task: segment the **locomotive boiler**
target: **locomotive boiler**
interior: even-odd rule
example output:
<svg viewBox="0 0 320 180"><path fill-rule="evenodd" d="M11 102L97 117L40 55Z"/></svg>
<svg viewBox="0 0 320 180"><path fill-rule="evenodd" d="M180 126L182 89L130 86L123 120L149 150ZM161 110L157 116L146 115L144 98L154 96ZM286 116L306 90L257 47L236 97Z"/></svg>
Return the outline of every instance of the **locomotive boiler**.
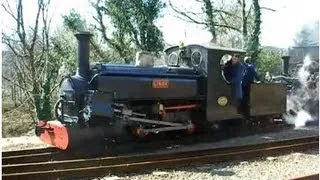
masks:
<svg viewBox="0 0 320 180"><path fill-rule="evenodd" d="M207 127L211 123L237 119L262 117L275 118L280 117L286 110L286 87L279 83L264 83L251 85L250 100L247 106L249 114L244 115L237 112L237 108L232 105L231 91L228 83L223 76L222 70L224 64L222 60L225 55L237 53L245 56L246 51L207 45L189 45L182 47L174 46L165 50L167 65L158 67L147 65L121 65L101 64L89 65L89 43L91 34L87 32L81 32L75 35L78 41L78 68L76 74L65 78L60 85L59 99L55 106L56 121L40 120L36 127L36 134L45 142L61 149L68 149L80 143L102 137L109 140L115 141L124 134L141 138L155 133L166 132L184 131L190 134ZM147 61L151 58L147 55L147 59L137 59L143 61Z"/></svg>

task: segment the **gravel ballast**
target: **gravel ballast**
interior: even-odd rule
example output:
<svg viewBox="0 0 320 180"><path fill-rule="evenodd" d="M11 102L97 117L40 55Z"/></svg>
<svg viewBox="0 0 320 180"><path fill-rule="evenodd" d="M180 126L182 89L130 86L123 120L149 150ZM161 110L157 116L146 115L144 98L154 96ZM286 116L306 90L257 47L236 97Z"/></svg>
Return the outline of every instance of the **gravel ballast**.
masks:
<svg viewBox="0 0 320 180"><path fill-rule="evenodd" d="M36 136L21 136L21 137L3 138L2 139L2 151L9 151L26 149L35 148L41 148L48 147L50 146L45 144Z"/></svg>
<svg viewBox="0 0 320 180"><path fill-rule="evenodd" d="M319 157L318 150L308 150L308 151L297 153L290 153L290 154L273 157L268 157L258 158L246 161L236 161L211 164L207 164L199 166L191 166L177 169L163 170L157 170L151 171L141 174L131 174L115 176L111 176L100 178L105 180L116 179L149 180L167 179L182 180L196 180L200 179L207 180L216 179L214 180L235 179L251 179L256 180L271 179L275 180L276 179L282 180L311 174L319 172Z"/></svg>

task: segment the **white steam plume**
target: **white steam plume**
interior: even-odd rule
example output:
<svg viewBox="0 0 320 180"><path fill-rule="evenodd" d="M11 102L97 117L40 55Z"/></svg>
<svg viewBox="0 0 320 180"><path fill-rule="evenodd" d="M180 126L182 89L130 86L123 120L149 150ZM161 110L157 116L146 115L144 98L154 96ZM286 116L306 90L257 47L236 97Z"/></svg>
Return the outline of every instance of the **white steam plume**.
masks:
<svg viewBox="0 0 320 180"><path fill-rule="evenodd" d="M317 113L319 106L317 102L319 98L318 93L318 78L315 74L311 74L310 69L316 64L313 64L310 57L306 55L303 62L303 66L298 70L297 77L299 81L300 86L296 89L288 96L287 103L287 108L291 111L286 115L284 117L286 121L291 124L295 124L296 127L300 127L304 126L308 121L318 120L318 113Z"/></svg>

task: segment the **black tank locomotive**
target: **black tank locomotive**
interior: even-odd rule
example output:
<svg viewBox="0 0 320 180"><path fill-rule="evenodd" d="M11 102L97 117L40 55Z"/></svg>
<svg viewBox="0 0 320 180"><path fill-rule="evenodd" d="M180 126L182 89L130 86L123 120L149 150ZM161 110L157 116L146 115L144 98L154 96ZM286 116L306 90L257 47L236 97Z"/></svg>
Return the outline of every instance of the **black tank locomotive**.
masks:
<svg viewBox="0 0 320 180"><path fill-rule="evenodd" d="M174 46L165 50L167 66L158 67L139 65L117 65L101 64L89 65L89 48L90 32L81 32L76 35L78 42L78 69L76 75L65 77L60 86L60 97L55 107L56 121L39 120L36 129L37 135L45 142L61 149L68 149L79 143L83 143L94 138L104 137L110 139L115 139L123 134L127 134L139 137L143 137L149 134L170 131L185 131L190 134L202 128L201 125L224 120L241 119L245 115L237 113L237 108L232 105L230 86L226 82L222 74L222 57L227 54L238 53L244 55L246 51L205 45L190 45L182 47ZM250 102L247 106L249 114L244 117L267 117L272 118L281 116L286 110L286 86L278 83L262 83L260 84L252 84L250 95Z"/></svg>

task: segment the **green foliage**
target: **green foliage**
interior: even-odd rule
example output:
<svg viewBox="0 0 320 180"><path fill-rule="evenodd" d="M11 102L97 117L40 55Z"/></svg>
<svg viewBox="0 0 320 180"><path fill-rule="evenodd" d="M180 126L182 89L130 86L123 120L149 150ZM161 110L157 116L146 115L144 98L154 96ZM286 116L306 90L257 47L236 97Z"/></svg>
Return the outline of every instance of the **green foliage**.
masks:
<svg viewBox="0 0 320 180"><path fill-rule="evenodd" d="M114 38L113 39L114 43L118 43L120 47L130 47L131 42L133 42L137 49L140 50L152 52L158 52L162 50L164 46L162 37L162 33L154 24L155 20L160 17L160 12L164 5L160 0L125 0L121 1L115 0L105 1L104 7L100 7L104 9L104 13L111 19L111 23L115 29L114 34L113 32ZM124 48L124 50L128 50L128 48ZM125 53L129 55L129 52Z"/></svg>
<svg viewBox="0 0 320 180"><path fill-rule="evenodd" d="M75 61L74 57L72 50L73 50L72 45L69 41L64 40L64 36L55 34L51 36L50 41L48 48L43 57L44 65L45 63L44 70L44 75L43 80L41 85L40 83L40 88L41 96L37 96L39 99L39 101L36 101L38 119L45 120L52 120L53 116L52 112L53 106L56 100L54 97L56 93L53 93L63 76L65 74L60 74L59 71L63 64L73 63ZM72 64L70 68L75 68L75 64Z"/></svg>
<svg viewBox="0 0 320 180"><path fill-rule="evenodd" d="M98 34L95 27L87 23L80 13L73 9L67 14L62 16L63 18L63 23L65 30L66 35L63 33L64 39L68 39L68 41L63 41L63 47L70 47L66 49L68 50L64 50L59 47L58 52L61 52L64 57L70 58L70 53L74 61L67 61L66 65L67 65L69 70L71 67L76 68L76 62L75 51L70 52L71 49L76 49L70 46L77 46L76 44L71 42L75 41L74 34L80 31L88 31L93 34L93 36L90 41L91 46L90 47L90 59L92 63L96 61L101 62L110 62L114 63L116 59L120 59L114 51L116 50L107 47L101 43L101 38ZM132 50L127 46L126 45L127 41L123 42L124 40L117 37L119 33L115 33L114 39L115 43L120 42L118 46L128 47L121 49L121 52L125 54L130 54L126 51ZM62 52L64 51L69 51L66 53ZM62 42L59 42L55 45L57 45ZM132 57L134 56L129 56Z"/></svg>
<svg viewBox="0 0 320 180"><path fill-rule="evenodd" d="M42 105L40 113L38 114L38 118L41 120L51 120L53 116L52 115L52 108L50 92L51 90L51 80L52 76L49 75L48 77L47 75L44 83L42 87L43 89L42 101Z"/></svg>
<svg viewBox="0 0 320 180"><path fill-rule="evenodd" d="M119 57L117 58L122 59L124 59L124 63L126 64L130 64L134 58L134 49L131 44L131 41L129 37L124 34L126 33L121 32L121 30L116 31L118 32L113 32L113 35L112 40L114 44L118 47L117 49Z"/></svg>
<svg viewBox="0 0 320 180"><path fill-rule="evenodd" d="M59 68L63 68L60 66L63 66L66 72L63 72L58 75L63 76L70 73L74 73L76 68L77 68L76 53L76 47L77 47L74 35L73 33L62 27L59 27L56 31L51 40L52 47L50 53L50 57L53 61L54 62L61 62Z"/></svg>
<svg viewBox="0 0 320 180"><path fill-rule="evenodd" d="M282 61L281 58L282 53L280 49L269 47L264 47L266 48L262 48L261 52L258 57L257 62L257 70L260 77L264 78L266 74L266 72L270 72L272 74L278 74L282 71L281 70L280 66Z"/></svg>
<svg viewBox="0 0 320 180"><path fill-rule="evenodd" d="M71 9L69 13L70 14L64 15L62 16L63 20L63 25L69 29L73 32L80 31L84 29L86 24L86 21L81 17L80 13L78 13L75 9Z"/></svg>

